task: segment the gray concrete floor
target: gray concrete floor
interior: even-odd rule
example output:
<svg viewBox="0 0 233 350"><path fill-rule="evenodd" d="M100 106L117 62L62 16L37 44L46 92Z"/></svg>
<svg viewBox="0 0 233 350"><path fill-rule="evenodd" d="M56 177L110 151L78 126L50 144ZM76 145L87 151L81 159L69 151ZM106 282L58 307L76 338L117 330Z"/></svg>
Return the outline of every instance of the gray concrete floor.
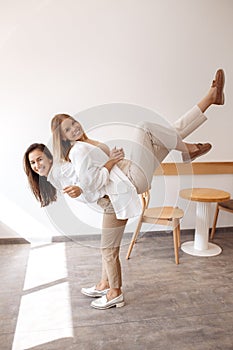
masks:
<svg viewBox="0 0 233 350"><path fill-rule="evenodd" d="M148 349L181 350L233 350L233 231L231 232L217 232L214 242L223 248L222 254L215 257L196 257L180 252L180 265L175 265L174 261L172 235L143 236L134 248L130 260L126 261L125 257L129 241L125 237L121 252L124 287L124 293L126 304L123 308L114 308L102 311L90 307L91 299L79 293L82 286L92 286L99 279L101 260L97 242L64 242L31 247L25 244L16 244L0 245L0 349L5 350L35 349L40 350L62 349L93 350L103 349L140 350ZM191 240L193 235L182 235L182 241Z"/></svg>

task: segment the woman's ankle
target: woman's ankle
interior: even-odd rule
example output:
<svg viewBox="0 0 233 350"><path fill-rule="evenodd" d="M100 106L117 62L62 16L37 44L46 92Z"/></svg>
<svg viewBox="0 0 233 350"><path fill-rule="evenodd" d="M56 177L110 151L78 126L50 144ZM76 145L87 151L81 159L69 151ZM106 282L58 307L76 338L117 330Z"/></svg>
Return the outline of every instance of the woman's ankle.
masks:
<svg viewBox="0 0 233 350"><path fill-rule="evenodd" d="M122 294L121 288L110 288L110 289L107 294L107 299L110 300L111 300L117 297Z"/></svg>
<svg viewBox="0 0 233 350"><path fill-rule="evenodd" d="M200 109L202 112L203 113L214 103L216 99L217 89L216 87L211 87L206 96L197 104Z"/></svg>
<svg viewBox="0 0 233 350"><path fill-rule="evenodd" d="M102 280L100 282L96 284L96 288L97 290L101 290L108 289L109 288L109 284L108 281Z"/></svg>

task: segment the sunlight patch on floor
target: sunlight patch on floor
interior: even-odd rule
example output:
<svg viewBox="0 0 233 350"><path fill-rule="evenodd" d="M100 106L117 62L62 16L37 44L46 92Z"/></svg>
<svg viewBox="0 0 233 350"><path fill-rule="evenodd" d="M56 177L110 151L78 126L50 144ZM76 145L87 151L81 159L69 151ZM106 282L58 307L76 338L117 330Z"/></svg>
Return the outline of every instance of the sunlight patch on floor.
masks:
<svg viewBox="0 0 233 350"><path fill-rule="evenodd" d="M24 286L24 294L21 299L14 340L12 350L24 350L54 341L62 338L73 337L73 332L72 313L69 286L67 279L67 267L66 260L65 243L54 244L37 247L30 250Z"/></svg>
<svg viewBox="0 0 233 350"><path fill-rule="evenodd" d="M70 302L68 281L60 284L31 293L22 297L20 305L19 313L12 350L20 350L27 349L62 338L73 337L72 315Z"/></svg>
<svg viewBox="0 0 233 350"><path fill-rule="evenodd" d="M45 284L62 279L67 277L67 272L65 252L65 243L61 243L57 244L48 245L43 247L38 247L30 250L26 274L24 287L24 291Z"/></svg>

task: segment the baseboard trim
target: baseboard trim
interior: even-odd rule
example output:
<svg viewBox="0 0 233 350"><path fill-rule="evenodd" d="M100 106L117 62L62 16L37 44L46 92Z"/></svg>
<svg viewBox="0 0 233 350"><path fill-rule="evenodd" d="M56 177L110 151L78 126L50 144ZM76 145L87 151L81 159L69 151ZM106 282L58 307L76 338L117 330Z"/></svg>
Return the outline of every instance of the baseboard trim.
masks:
<svg viewBox="0 0 233 350"><path fill-rule="evenodd" d="M77 241L86 242L92 240L99 240L100 236L100 234L96 235L92 234L94 235L85 235L69 236L71 237L65 236L55 236L52 238L52 242L62 242ZM154 231L141 231L141 234L145 235L148 237L156 235L159 236L170 236L172 233L172 229L169 228L168 230ZM233 226L229 226L231 227L222 227L216 228L216 233L224 233L233 232ZM195 229L181 229L181 235L185 236L186 235L194 235L195 231ZM125 232L123 238L129 238L129 240L132 236L133 232ZM209 232L210 233L211 232L211 228L210 227Z"/></svg>
<svg viewBox="0 0 233 350"><path fill-rule="evenodd" d="M8 238L0 238L0 245L5 244L5 245L10 244L30 244L30 242L29 242L25 239L21 237L10 237Z"/></svg>
<svg viewBox="0 0 233 350"><path fill-rule="evenodd" d="M100 236L99 234L97 235L91 234L93 235L85 235L63 236L53 236L52 239L52 243L69 242L75 241L80 242L85 242L99 240ZM19 237L13 237L11 238L0 238L0 245L17 244L31 244L26 239ZM151 237L155 235L160 236L169 236L172 234L172 230L163 230L161 231L142 231L143 236ZM233 226L229 226L231 227L222 227L216 228L216 233L228 233L228 232L232 233L233 231ZM195 229L181 229L181 235L185 236L186 235L194 235L195 231ZM132 232L127 232L124 234L124 238L129 238L129 240L132 236ZM210 230L208 231L211 231L211 227Z"/></svg>

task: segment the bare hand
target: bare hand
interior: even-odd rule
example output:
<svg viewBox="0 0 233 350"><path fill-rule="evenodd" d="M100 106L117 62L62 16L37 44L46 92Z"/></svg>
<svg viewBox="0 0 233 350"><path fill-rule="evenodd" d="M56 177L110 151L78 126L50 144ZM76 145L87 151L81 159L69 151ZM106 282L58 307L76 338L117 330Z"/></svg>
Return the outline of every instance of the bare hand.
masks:
<svg viewBox="0 0 233 350"><path fill-rule="evenodd" d="M68 186L63 189L63 193L69 194L68 195L72 198L76 198L80 196L82 192L82 189L78 186Z"/></svg>
<svg viewBox="0 0 233 350"><path fill-rule="evenodd" d="M110 151L110 159L112 160L119 161L123 159L125 155L124 152L123 148L121 148L117 149L116 147L114 148Z"/></svg>

